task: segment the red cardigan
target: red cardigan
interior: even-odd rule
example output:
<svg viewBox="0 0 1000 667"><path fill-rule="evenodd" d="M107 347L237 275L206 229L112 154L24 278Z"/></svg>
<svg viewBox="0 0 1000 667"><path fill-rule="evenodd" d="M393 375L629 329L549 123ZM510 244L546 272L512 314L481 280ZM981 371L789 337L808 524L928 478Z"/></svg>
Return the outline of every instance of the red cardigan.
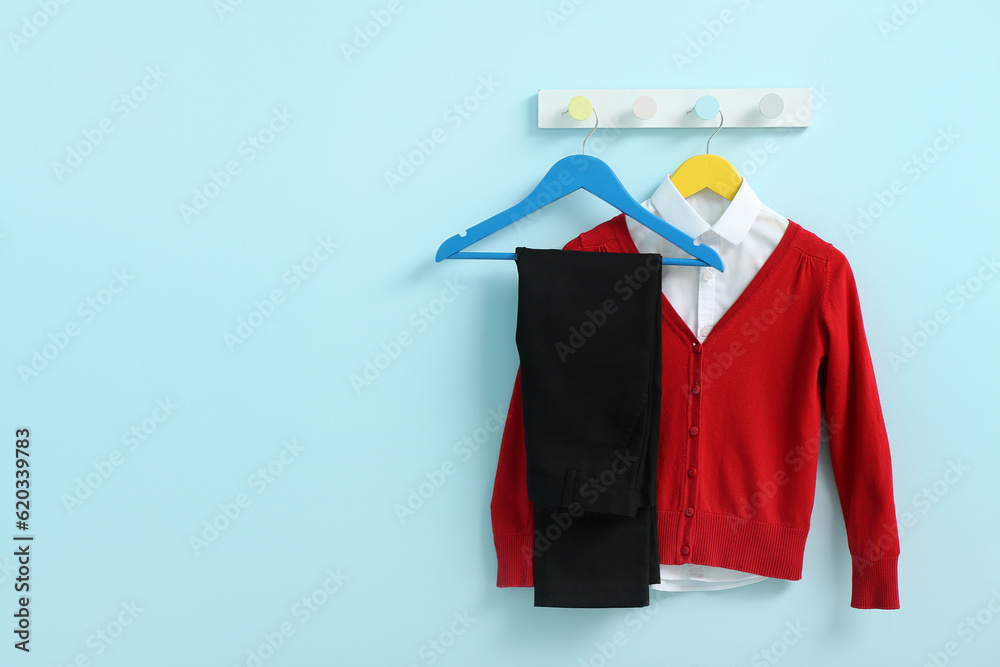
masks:
<svg viewBox="0 0 1000 667"><path fill-rule="evenodd" d="M893 495L890 452L853 274L843 253L793 221L754 279L701 344L664 297L662 309L662 408L657 473L658 546L662 564L692 563L723 567L775 578L799 580L813 505L822 408L826 411L831 461L845 521L853 573L852 608L898 609L897 562L899 547ZM491 506L499 587L533 585L532 548L544 548L545 535L534 535L532 503L527 499L520 377L518 370L503 435ZM602 252L637 252L621 214L568 242L563 249Z"/></svg>

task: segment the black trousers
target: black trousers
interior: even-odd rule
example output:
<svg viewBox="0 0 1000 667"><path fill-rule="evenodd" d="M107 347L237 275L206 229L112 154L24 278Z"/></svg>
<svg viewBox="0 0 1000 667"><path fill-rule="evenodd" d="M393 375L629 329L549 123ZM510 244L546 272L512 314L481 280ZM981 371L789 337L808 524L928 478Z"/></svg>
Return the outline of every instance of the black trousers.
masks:
<svg viewBox="0 0 1000 667"><path fill-rule="evenodd" d="M534 504L535 546L533 553L535 607L628 607L649 605L649 583L660 583L656 528L656 457L658 449L661 394L661 257L657 254L614 253L516 248L519 279L516 342L520 364L528 496Z"/></svg>

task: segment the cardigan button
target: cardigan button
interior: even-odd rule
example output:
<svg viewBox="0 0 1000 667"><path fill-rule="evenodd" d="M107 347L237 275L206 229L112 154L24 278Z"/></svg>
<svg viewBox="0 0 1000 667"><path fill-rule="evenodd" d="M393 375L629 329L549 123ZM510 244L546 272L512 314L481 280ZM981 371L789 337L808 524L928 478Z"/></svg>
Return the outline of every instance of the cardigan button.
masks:
<svg viewBox="0 0 1000 667"><path fill-rule="evenodd" d="M696 342L692 344L692 346L693 352L697 354L701 352L702 348L701 344L697 342Z"/></svg>
<svg viewBox="0 0 1000 667"><path fill-rule="evenodd" d="M694 508L690 507L688 507L685 511L685 516L689 517L689 518L693 516L695 512Z"/></svg>
<svg viewBox="0 0 1000 667"><path fill-rule="evenodd" d="M683 556L685 556L689 555L690 551L689 546L685 545L681 547L680 552Z"/></svg>
<svg viewBox="0 0 1000 667"><path fill-rule="evenodd" d="M695 436L698 434L699 430L697 426L691 426L689 429L689 433L691 436Z"/></svg>
<svg viewBox="0 0 1000 667"><path fill-rule="evenodd" d="M696 384L694 384L691 388L691 393L697 396L700 392L700 385Z"/></svg>
<svg viewBox="0 0 1000 667"><path fill-rule="evenodd" d="M694 477L696 474L696 468L692 467L690 467L687 471L687 475L690 477Z"/></svg>

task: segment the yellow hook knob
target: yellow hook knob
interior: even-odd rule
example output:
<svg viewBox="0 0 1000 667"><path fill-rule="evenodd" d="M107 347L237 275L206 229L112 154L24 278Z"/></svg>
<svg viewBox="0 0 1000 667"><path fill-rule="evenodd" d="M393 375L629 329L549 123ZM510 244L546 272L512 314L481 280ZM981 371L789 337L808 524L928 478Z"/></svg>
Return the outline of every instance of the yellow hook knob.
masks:
<svg viewBox="0 0 1000 667"><path fill-rule="evenodd" d="M586 96L578 95L571 99L568 107L568 111L570 115L574 120L581 121L590 117L593 111L593 106L591 102Z"/></svg>

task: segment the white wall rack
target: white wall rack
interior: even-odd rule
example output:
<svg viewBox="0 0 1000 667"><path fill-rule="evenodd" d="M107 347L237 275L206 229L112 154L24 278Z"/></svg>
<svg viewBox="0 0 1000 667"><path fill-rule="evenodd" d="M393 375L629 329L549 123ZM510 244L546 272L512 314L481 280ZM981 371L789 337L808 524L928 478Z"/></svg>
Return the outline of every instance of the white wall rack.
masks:
<svg viewBox="0 0 1000 667"><path fill-rule="evenodd" d="M717 113L721 109L725 128L806 127L812 124L812 90L807 88L707 88L703 89L539 89L538 94L538 128L560 129L593 127L594 123L587 101L597 112L600 128L701 128L719 127ZM569 113L572 101L579 96L574 105L573 114Z"/></svg>

